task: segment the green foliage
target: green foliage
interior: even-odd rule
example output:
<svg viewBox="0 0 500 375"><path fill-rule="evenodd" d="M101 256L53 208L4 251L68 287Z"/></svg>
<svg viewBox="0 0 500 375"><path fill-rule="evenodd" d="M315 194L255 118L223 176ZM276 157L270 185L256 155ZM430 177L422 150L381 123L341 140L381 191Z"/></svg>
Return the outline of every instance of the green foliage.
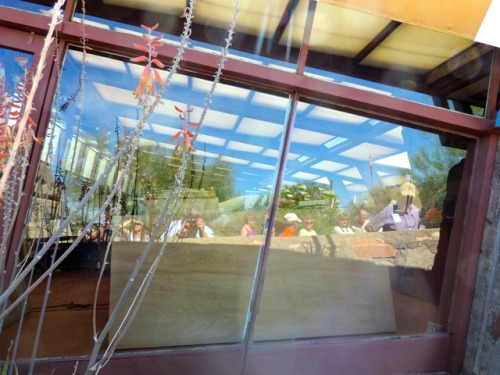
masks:
<svg viewBox="0 0 500 375"><path fill-rule="evenodd" d="M338 214L338 208L339 202L332 190L322 184L310 181L306 181L290 186L286 186L282 189L280 197L280 205L278 210L276 219L278 226L287 212L295 212L302 221L309 216L314 219L314 228L318 234L331 234ZM304 227L302 223L300 227Z"/></svg>
<svg viewBox="0 0 500 375"><path fill-rule="evenodd" d="M396 198L397 194L397 190L399 186L395 188L393 187L375 186L371 191L371 196L375 203L375 212L370 212L370 209L367 211L374 214L383 207L387 205L392 200Z"/></svg>
<svg viewBox="0 0 500 375"><path fill-rule="evenodd" d="M323 185L316 182L307 181L302 183L295 184L291 186L286 186L282 189L280 197L280 207L290 209L295 209L308 206L331 207L332 205L332 200L334 206L338 205L335 195L332 190L327 188Z"/></svg>
<svg viewBox="0 0 500 375"><path fill-rule="evenodd" d="M138 172L135 190L136 196L143 197L147 195L155 195L167 191L174 185L175 177L180 165L180 158L174 154L166 156L164 150L154 147L145 147L139 149L136 156L137 166L132 169ZM235 196L234 182L234 172L229 164L219 160L209 163L202 157L192 154L185 171L184 187L190 189L211 189L215 190L217 198L222 202ZM135 179L134 171L130 179ZM130 187L127 191L131 192Z"/></svg>
<svg viewBox="0 0 500 375"><path fill-rule="evenodd" d="M229 163L218 160L206 165L205 171L201 186L206 189L214 189L219 202L224 202L236 196L234 184L235 178L235 172Z"/></svg>
<svg viewBox="0 0 500 375"><path fill-rule="evenodd" d="M484 117L485 109L485 108L472 105L470 107L473 115L476 116L480 117Z"/></svg>
<svg viewBox="0 0 500 375"><path fill-rule="evenodd" d="M426 147L419 150L411 160L412 168L411 176L418 189L419 194L422 205L422 211L435 204L437 208L442 209L442 205L446 192L447 178L450 168L461 160L466 155L464 150L441 146L436 136L426 143Z"/></svg>

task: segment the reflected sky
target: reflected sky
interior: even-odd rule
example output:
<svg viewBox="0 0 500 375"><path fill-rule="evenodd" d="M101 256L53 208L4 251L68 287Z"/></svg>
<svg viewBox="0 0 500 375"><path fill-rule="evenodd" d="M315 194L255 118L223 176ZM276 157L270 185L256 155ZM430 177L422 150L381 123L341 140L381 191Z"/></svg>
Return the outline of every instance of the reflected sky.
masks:
<svg viewBox="0 0 500 375"><path fill-rule="evenodd" d="M412 158L435 136L387 122L347 113L301 100L297 105L296 118L282 187L312 181L336 192L343 206L366 195L374 185L392 186L401 182L412 170ZM82 68L82 53L70 49L65 58L61 89L54 106L54 160L66 160L59 164L85 178L95 178L91 175L104 169L103 163L111 158L127 135L136 128L140 109L133 95L144 66L89 53L85 69L86 79L83 86L78 85ZM202 167L221 162L234 172L232 183L237 196L257 191L271 191L279 157L289 99L281 94L254 90L219 83L196 140L194 156ZM176 142L171 139L180 129L181 124L175 107L192 110L188 120L196 122L200 120L212 82L203 79L176 73L170 83L161 103L150 117L143 131L139 147L157 154L162 152L166 163L171 163ZM417 97L424 103L431 101L426 95L374 83L369 83L332 73L322 72L322 78L387 95L407 95L412 101ZM12 63L11 52L3 51L2 60ZM49 160L46 145L42 158ZM52 170L56 175L56 162L52 161ZM80 159L68 161L71 155ZM106 182L112 186L112 179Z"/></svg>
<svg viewBox="0 0 500 375"><path fill-rule="evenodd" d="M369 190L374 177L370 174L369 163L371 158L376 182L391 185L411 170L411 158L432 136L423 137L421 132L386 122L344 112L302 101L298 105L283 184L288 185L311 181L330 187L340 196L342 202L348 202ZM226 162L235 173L235 187L237 194L263 189L270 189L276 169L289 99L284 96L219 83L195 144L195 155L209 163L219 161ZM78 101L69 101L60 127L66 129L63 136L69 139L81 125L79 138L110 155L115 151L119 137L136 128L139 108L132 94L142 71L142 66L90 54L86 68L85 101L83 120L79 120ZM209 81L183 75L175 75L161 103L146 125L140 143L141 147L154 146L170 158L176 143L170 139L179 130L180 122L175 107L194 110L190 113L190 121L199 121L211 85ZM71 50L66 58L61 91L62 103L67 102L78 86L78 79L81 68L81 53ZM116 125L120 134L116 134Z"/></svg>
<svg viewBox="0 0 500 375"><path fill-rule="evenodd" d="M398 183L412 170L411 159L435 136L387 122L347 113L300 100L297 107L296 118L282 186L308 182L315 182L333 190L345 204L366 194L374 183L390 186ZM83 91L79 91L79 79L82 68L82 54L70 49L65 59L61 90L52 113L58 113L53 141L57 155L53 160L68 159L70 154L80 155L87 166L78 170L86 179L104 167L94 167L94 159L110 160L124 138L136 128L139 108L133 94L142 71L142 66L89 53L85 70L86 78ZM218 83L209 111L206 115L196 142L194 155L206 164L224 162L234 173L235 194L243 195L251 191L270 191L277 164L289 100L286 96ZM181 124L175 107L191 110L189 121L199 122L212 82L199 78L176 74L172 80L162 101L145 126L139 146L163 153L167 163L173 156L176 142L171 139L180 129ZM2 59L12 64L14 52L3 49ZM76 163L67 161L64 165L70 169ZM47 145L44 150L43 159L48 160Z"/></svg>
<svg viewBox="0 0 500 375"><path fill-rule="evenodd" d="M53 8L45 5L36 4L30 1L18 0L0 0L0 6L4 6L23 10L35 13L38 13L46 15L50 15L49 12Z"/></svg>

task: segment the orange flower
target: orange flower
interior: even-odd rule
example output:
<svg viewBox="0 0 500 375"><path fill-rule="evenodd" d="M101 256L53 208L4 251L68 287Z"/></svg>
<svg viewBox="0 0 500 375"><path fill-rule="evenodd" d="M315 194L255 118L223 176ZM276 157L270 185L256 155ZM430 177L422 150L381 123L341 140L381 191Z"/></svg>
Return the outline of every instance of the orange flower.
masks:
<svg viewBox="0 0 500 375"><path fill-rule="evenodd" d="M140 102L143 95L156 94L155 80L159 85L163 85L163 81L159 72L153 68L153 65L161 69L166 66L156 58L159 53L155 50L164 44L159 42L163 37L163 35L156 36L152 36L152 32L158 27L157 23L154 27L149 27L141 25L148 33L143 35L143 39L146 41L146 45L133 43L134 48L146 53L146 57L145 55L138 56L130 59L130 61L137 63L143 62L147 63L143 70L143 71L139 80L139 84L134 92L134 95Z"/></svg>
<svg viewBox="0 0 500 375"><path fill-rule="evenodd" d="M186 125L193 126L197 126L200 124L197 122L186 121L188 113L192 112L193 108L189 110L184 110L174 105L175 110L179 113L179 117L182 123L181 126L181 130L176 133L170 140L178 140L175 149L177 154L181 153L180 152L180 147L183 142L185 151L195 151L192 145L191 139L193 138L194 134L188 129Z"/></svg>

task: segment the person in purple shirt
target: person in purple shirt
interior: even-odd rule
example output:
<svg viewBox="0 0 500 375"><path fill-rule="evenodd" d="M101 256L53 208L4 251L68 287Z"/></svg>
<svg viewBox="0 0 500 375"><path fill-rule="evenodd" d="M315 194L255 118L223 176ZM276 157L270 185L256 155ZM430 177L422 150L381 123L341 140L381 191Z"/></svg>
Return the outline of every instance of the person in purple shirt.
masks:
<svg viewBox="0 0 500 375"><path fill-rule="evenodd" d="M398 195L398 202L392 202L386 206L374 217L370 221L366 227L366 231L373 232L379 231L382 227L382 231L390 231L415 230L419 228L420 224L420 217L419 208L413 204L413 199L416 194L416 190L415 186L409 182L405 182L400 188Z"/></svg>

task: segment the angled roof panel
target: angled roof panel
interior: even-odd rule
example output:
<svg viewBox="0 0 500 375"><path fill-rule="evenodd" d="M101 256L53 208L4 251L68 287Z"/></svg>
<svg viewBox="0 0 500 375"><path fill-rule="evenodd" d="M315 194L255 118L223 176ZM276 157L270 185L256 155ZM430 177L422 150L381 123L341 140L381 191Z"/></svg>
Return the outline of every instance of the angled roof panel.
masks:
<svg viewBox="0 0 500 375"><path fill-rule="evenodd" d="M404 23L426 28L474 40L478 31L490 8L490 4L499 2L496 0L478 0L474 1L466 0L421 0L417 1L411 0L384 0L380 1L366 0L319 0L322 2L333 4L339 6L356 10Z"/></svg>

